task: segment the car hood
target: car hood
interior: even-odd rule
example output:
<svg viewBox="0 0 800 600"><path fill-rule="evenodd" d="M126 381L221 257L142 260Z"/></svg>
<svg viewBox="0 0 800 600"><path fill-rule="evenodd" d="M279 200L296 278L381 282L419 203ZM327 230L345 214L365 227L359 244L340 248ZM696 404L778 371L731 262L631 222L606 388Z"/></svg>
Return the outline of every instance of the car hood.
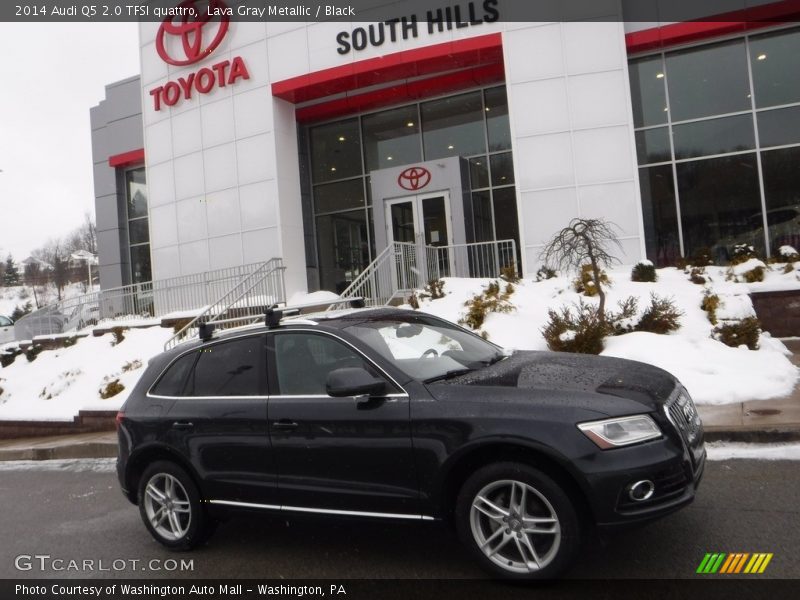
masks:
<svg viewBox="0 0 800 600"><path fill-rule="evenodd" d="M451 379L447 383L458 385L511 387L521 389L555 390L561 392L573 391L614 396L638 402L656 410L670 397L678 384L674 376L659 368L640 362L623 359L590 355L547 352L524 351L516 353L491 366Z"/></svg>

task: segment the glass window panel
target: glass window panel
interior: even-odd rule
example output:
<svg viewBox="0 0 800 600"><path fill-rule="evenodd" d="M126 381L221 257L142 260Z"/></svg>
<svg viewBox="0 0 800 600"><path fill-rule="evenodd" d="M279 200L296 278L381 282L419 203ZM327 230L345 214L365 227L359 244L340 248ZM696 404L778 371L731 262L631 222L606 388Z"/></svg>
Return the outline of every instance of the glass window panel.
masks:
<svg viewBox="0 0 800 600"><path fill-rule="evenodd" d="M342 292L349 284L369 263L369 245L367 233L366 210L359 210L343 213L321 216L316 219L317 246L321 288L338 293Z"/></svg>
<svg viewBox="0 0 800 600"><path fill-rule="evenodd" d="M358 119L349 120L328 124L312 128L310 132L310 145L313 181L320 182L341 179L362 174L361 153L361 143L359 138Z"/></svg>
<svg viewBox="0 0 800 600"><path fill-rule="evenodd" d="M672 53L666 55L666 72L668 81L671 117L673 121L677 121L733 112L749 109L751 104L744 40L737 41Z"/></svg>
<svg viewBox="0 0 800 600"><path fill-rule="evenodd" d="M788 108L758 112L757 116L760 146L765 147L800 143L800 106Z"/></svg>
<svg viewBox="0 0 800 600"><path fill-rule="evenodd" d="M152 393L156 395L169 396L181 396L187 376L197 357L197 352L192 352L180 358L170 366L166 373L162 376L154 387Z"/></svg>
<svg viewBox="0 0 800 600"><path fill-rule="evenodd" d="M669 140L669 130L666 126L662 128L650 129L635 132L635 139L636 143L637 157L639 164L663 162L671 160L671 152Z"/></svg>
<svg viewBox="0 0 800 600"><path fill-rule="evenodd" d="M362 178L334 183L314 186L314 194L315 212L320 213L351 209L364 206L364 183Z"/></svg>
<svg viewBox="0 0 800 600"><path fill-rule="evenodd" d="M327 378L331 371L342 368L362 368L375 377L380 376L376 370L355 351L347 345L328 336L306 333L287 333L275 334L275 364L277 393L284 395L327 395Z"/></svg>
<svg viewBox="0 0 800 600"><path fill-rule="evenodd" d="M500 186L514 183L514 175L512 155L510 152L490 156L491 172L492 186Z"/></svg>
<svg viewBox="0 0 800 600"><path fill-rule="evenodd" d="M511 149L511 141L508 112L508 106L505 86L495 88L489 89L485 91L485 102L486 120L488 139L489 152Z"/></svg>
<svg viewBox="0 0 800 600"><path fill-rule="evenodd" d="M492 211L490 191L472 192L472 217L474 232L474 242L490 241L494 239Z"/></svg>
<svg viewBox="0 0 800 600"><path fill-rule="evenodd" d="M146 218L143 218L129 221L129 228L130 244L137 244L149 242L148 219Z"/></svg>
<svg viewBox="0 0 800 600"><path fill-rule="evenodd" d="M126 174L128 193L128 218L131 219L139 217L144 217L148 215L147 204L147 191L146 184L145 169L141 169L129 170Z"/></svg>
<svg viewBox="0 0 800 600"><path fill-rule="evenodd" d="M730 258L734 245L744 243L753 245L758 252L765 253L764 233L754 226L761 214L761 208L756 157L754 153L677 164L677 171L684 245L686 255L693 255L699 248L708 247L715 261L724 262Z"/></svg>
<svg viewBox="0 0 800 600"><path fill-rule="evenodd" d="M480 157L476 157L469 160L471 185L472 189L488 188L489 184L488 161L486 156L482 156Z"/></svg>
<svg viewBox="0 0 800 600"><path fill-rule="evenodd" d="M673 126L673 139L675 147L675 155L677 159L709 155L720 154L751 149L755 147L755 141L752 117L750 114L695 122Z"/></svg>
<svg viewBox="0 0 800 600"><path fill-rule="evenodd" d="M516 257L502 256L500 258L502 262L508 262L513 258L516 262L518 272L521 264L521 252L519 236L519 222L517 212L516 193L513 187L508 188L502 188L493 190L493 197L495 221L495 232L497 240L505 240L512 239L515 241L516 253Z"/></svg>
<svg viewBox="0 0 800 600"><path fill-rule="evenodd" d="M211 345L202 349L194 369L188 379L185 391L186 396L257 396L266 394L265 336L259 335Z"/></svg>
<svg viewBox="0 0 800 600"><path fill-rule="evenodd" d="M366 116L362 120L364 151L367 173L379 169L421 161L421 152L418 117L416 104Z"/></svg>
<svg viewBox="0 0 800 600"><path fill-rule="evenodd" d="M447 214L444 196L434 196L436 197L425 198L420 201L421 209L422 228L424 236L425 244L431 246L444 246L449 244L449 236L447 218Z"/></svg>
<svg viewBox="0 0 800 600"><path fill-rule="evenodd" d="M651 58L631 61L629 65L629 73L634 121L636 127L656 125L667 122L667 106L664 82L664 70L661 56Z"/></svg>
<svg viewBox="0 0 800 600"><path fill-rule="evenodd" d="M680 247L672 165L663 165L658 167L643 168L639 170L643 217L647 258L660 267L674 265L680 255Z"/></svg>
<svg viewBox="0 0 800 600"><path fill-rule="evenodd" d="M391 224L392 241L396 242L411 243L416 243L416 226L414 218L414 200L408 200L408 201L392 203L389 207Z"/></svg>
<svg viewBox="0 0 800 600"><path fill-rule="evenodd" d="M132 283L138 283L152 281L151 271L150 252L150 247L148 243L142 245L134 246L130 247L131 263L131 271Z"/></svg>
<svg viewBox="0 0 800 600"><path fill-rule="evenodd" d="M800 168L800 147L775 150L762 153L762 166L770 245L773 255L781 245L789 245L800 250Z"/></svg>
<svg viewBox="0 0 800 600"><path fill-rule="evenodd" d="M750 54L756 106L763 107L800 102L800 79L797 75L800 71L800 29L751 38Z"/></svg>
<svg viewBox="0 0 800 600"><path fill-rule="evenodd" d="M469 156L486 153L483 109L481 92L475 92L424 103L421 106L425 160L429 160L453 156Z"/></svg>

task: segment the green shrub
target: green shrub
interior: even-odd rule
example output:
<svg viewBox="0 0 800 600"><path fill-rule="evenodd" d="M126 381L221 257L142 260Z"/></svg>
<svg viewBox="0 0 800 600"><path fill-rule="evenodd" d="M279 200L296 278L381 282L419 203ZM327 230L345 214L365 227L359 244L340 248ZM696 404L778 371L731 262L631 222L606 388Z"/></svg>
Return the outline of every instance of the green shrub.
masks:
<svg viewBox="0 0 800 600"><path fill-rule="evenodd" d="M536 281L539 282L557 277L557 272L553 269L546 266L542 266L536 273Z"/></svg>
<svg viewBox="0 0 800 600"><path fill-rule="evenodd" d="M680 328L680 317L684 314L675 305L673 299L660 297L655 294L651 294L650 299L650 304L645 310L635 328L636 331L642 331L660 334L665 334Z"/></svg>
<svg viewBox="0 0 800 600"><path fill-rule="evenodd" d="M755 317L748 317L739 321L727 322L716 327L713 332L713 337L731 347L738 347L743 344L747 346L750 350L757 350L761 327L760 321Z"/></svg>
<svg viewBox="0 0 800 600"><path fill-rule="evenodd" d="M507 313L511 312L515 309L508 299L515 291L512 284L507 284L502 292L500 285L496 280L489 283L485 289L479 294L473 296L473 298L465 303L467 311L464 317L459 320L459 324L466 326L474 330L479 330L483 325L488 314L493 312L500 313Z"/></svg>
<svg viewBox="0 0 800 600"><path fill-rule="evenodd" d="M622 335L634 331L636 327L636 316L638 312L638 301L636 297L631 296L624 300L618 303L619 310L615 312L613 311L606 311L606 315L607 335Z"/></svg>
<svg viewBox="0 0 800 600"><path fill-rule="evenodd" d="M99 394L102 399L107 399L112 397L120 393L125 389L124 385L120 382L118 378L115 378L107 383L99 389Z"/></svg>
<svg viewBox="0 0 800 600"><path fill-rule="evenodd" d="M507 282L512 283L517 283L520 281L515 262L504 267L500 271L500 278Z"/></svg>
<svg viewBox="0 0 800 600"><path fill-rule="evenodd" d="M631 274L631 281L638 282L657 282L657 275L655 267L651 261L641 261L633 267Z"/></svg>
<svg viewBox="0 0 800 600"><path fill-rule="evenodd" d="M593 279L593 275L592 266L589 264L584 264L581 268L578 278L573 281L573 287L575 291L589 297L597 296L598 292L597 288ZM600 270L600 285L605 285L610 284L610 281L605 270Z"/></svg>
<svg viewBox="0 0 800 600"><path fill-rule="evenodd" d="M721 303L720 298L709 290L705 290L703 296L701 303L701 309L705 311L707 314L708 319L712 325L716 325L718 321L717 319L716 312L719 308Z"/></svg>
<svg viewBox="0 0 800 600"><path fill-rule="evenodd" d="M32 312L33 308L32 302L28 301L22 306L17 305L10 315L12 320L16 321L20 319L24 316Z"/></svg>
<svg viewBox="0 0 800 600"><path fill-rule="evenodd" d="M0 352L0 366L7 367L13 364L16 358L21 352L17 347L12 350L7 350L4 352Z"/></svg>
<svg viewBox="0 0 800 600"><path fill-rule="evenodd" d="M575 307L575 313L570 306L563 306L559 312L552 309L548 310L548 322L542 330L542 335L551 351L591 354L599 354L603 349L603 341L609 331L608 324L601 321L596 307L581 301Z"/></svg>

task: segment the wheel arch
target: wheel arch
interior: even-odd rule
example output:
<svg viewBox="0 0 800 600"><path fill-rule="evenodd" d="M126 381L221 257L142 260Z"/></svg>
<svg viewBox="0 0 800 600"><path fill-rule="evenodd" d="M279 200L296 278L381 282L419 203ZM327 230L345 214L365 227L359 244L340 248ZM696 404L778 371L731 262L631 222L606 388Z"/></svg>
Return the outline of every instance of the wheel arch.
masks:
<svg viewBox="0 0 800 600"><path fill-rule="evenodd" d="M178 452L166 445L155 444L142 448L129 458L125 470L125 479L127 487L130 492L130 496L134 504L138 504L138 489L139 481L147 466L157 461L162 460L172 462L184 469L192 479L202 497L201 479L189 461Z"/></svg>
<svg viewBox="0 0 800 600"><path fill-rule="evenodd" d="M439 515L447 522L452 523L457 496L459 491L468 478L477 470L487 465L502 462L520 462L540 470L549 476L564 489L570 498L574 498L579 515L582 520L593 522L593 514L588 497L588 485L567 466L568 462L551 449L544 446L534 445L521 440L506 440L487 440L464 449L449 460L445 467L436 503Z"/></svg>

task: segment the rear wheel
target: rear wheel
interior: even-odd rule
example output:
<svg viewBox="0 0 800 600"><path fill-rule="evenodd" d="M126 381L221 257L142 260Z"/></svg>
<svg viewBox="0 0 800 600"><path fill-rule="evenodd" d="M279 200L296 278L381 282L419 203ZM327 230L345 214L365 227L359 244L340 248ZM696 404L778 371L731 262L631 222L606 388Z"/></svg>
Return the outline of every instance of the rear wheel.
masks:
<svg viewBox="0 0 800 600"><path fill-rule="evenodd" d="M199 492L194 482L185 470L174 463L167 461L158 461L149 466L144 472L140 480L138 492L138 501L141 517L147 529L156 540L168 548L179 550L188 550L206 540L213 528L202 506Z"/></svg>
<svg viewBox="0 0 800 600"><path fill-rule="evenodd" d="M574 506L560 486L546 474L525 464L515 463L498 463L481 468L464 483L458 496L456 510L456 520L459 536L486 569L496 575L516 579L541 579L553 577L568 567L578 551L580 536L579 520Z"/></svg>

